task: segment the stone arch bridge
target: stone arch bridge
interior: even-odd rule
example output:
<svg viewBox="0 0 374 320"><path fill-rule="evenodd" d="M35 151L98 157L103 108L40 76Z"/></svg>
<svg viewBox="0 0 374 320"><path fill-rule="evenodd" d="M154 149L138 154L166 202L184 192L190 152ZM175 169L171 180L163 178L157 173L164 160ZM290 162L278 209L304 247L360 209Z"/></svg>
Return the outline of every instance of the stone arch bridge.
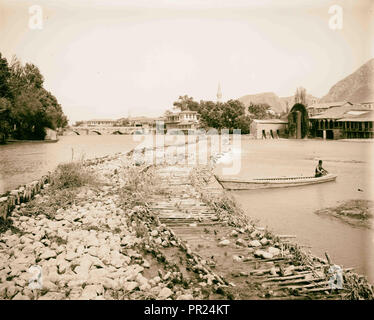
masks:
<svg viewBox="0 0 374 320"><path fill-rule="evenodd" d="M141 133L145 130L141 127L121 127L117 126L105 127L102 126L98 127L80 126L76 126L78 127L71 127L65 130L64 131L63 135L113 135L117 134L124 135L129 135L139 133Z"/></svg>

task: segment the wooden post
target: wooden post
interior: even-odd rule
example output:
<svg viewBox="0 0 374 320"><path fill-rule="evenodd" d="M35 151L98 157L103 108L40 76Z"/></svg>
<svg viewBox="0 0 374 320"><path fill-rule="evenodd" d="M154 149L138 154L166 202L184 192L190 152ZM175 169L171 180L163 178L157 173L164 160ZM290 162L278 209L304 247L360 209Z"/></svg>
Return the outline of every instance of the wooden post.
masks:
<svg viewBox="0 0 374 320"><path fill-rule="evenodd" d="M296 128L297 132L296 133L296 137L297 139L301 139L302 138L301 133L301 112L299 111L297 111L297 123Z"/></svg>

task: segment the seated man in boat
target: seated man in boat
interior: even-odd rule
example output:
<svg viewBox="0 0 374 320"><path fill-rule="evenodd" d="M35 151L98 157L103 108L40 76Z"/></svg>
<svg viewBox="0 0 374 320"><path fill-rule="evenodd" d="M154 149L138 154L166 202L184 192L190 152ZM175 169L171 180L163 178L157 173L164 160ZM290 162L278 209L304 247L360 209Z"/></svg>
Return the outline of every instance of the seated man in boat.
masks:
<svg viewBox="0 0 374 320"><path fill-rule="evenodd" d="M323 168L322 165L322 160L319 160L318 164L315 170L315 177L320 177L325 175L328 174L328 171Z"/></svg>

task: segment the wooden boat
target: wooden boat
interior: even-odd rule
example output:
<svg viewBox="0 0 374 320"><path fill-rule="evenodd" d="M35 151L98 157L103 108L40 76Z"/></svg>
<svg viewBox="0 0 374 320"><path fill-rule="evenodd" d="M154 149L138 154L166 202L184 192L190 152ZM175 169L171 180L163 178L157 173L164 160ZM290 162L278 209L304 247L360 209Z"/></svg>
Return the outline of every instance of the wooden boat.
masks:
<svg viewBox="0 0 374 320"><path fill-rule="evenodd" d="M268 178L259 178L247 179L224 177L215 176L217 180L222 186L224 189L231 190L248 190L268 188L272 188L291 187L322 183L331 181L335 181L337 175L332 174L328 174L321 177L308 176L290 177Z"/></svg>

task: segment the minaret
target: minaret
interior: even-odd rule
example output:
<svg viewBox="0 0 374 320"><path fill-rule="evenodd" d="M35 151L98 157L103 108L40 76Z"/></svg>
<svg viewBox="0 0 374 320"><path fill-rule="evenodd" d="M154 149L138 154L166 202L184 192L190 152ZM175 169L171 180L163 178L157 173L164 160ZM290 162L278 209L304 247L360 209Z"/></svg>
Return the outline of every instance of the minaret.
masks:
<svg viewBox="0 0 374 320"><path fill-rule="evenodd" d="M218 86L217 95L217 102L221 102L222 97L221 86L219 82Z"/></svg>

